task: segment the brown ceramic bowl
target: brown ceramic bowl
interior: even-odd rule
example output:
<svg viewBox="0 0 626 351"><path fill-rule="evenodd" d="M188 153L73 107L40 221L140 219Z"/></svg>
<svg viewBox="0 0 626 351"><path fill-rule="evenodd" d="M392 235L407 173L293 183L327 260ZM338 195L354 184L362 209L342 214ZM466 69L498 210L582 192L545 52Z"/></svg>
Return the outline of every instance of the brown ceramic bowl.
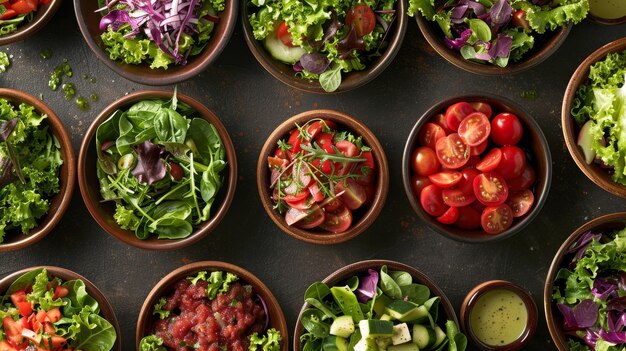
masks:
<svg viewBox="0 0 626 351"><path fill-rule="evenodd" d="M37 266L33 267L27 268L11 273L0 280L0 291L3 296L12 283L20 276L35 269L44 268L47 270L49 277L57 277L64 281L80 279L85 283L86 292L98 302L100 309L100 315L108 321L114 328L117 336L112 351L122 351L121 333L117 319L113 308L103 293L90 281L76 272L63 268L51 266Z"/></svg>
<svg viewBox="0 0 626 351"><path fill-rule="evenodd" d="M529 292L523 288L513 283L502 280L492 280L480 284L473 288L466 296L462 304L460 312L462 328L468 337L479 349L489 351L515 351L523 348L532 338L536 329L538 321L538 311L537 306ZM496 290L506 290L512 292L520 298L524 303L527 314L527 321L525 327L517 339L507 344L494 346L485 343L477 337L472 328L471 317L472 310L477 306L479 299L485 294Z"/></svg>
<svg viewBox="0 0 626 351"><path fill-rule="evenodd" d="M49 4L40 6L38 10L34 15L32 21L28 22L26 19L22 24L18 25L17 30L7 35L0 36L0 46L17 42L22 41L33 35L45 26L50 21L61 5L61 0L51 0Z"/></svg>
<svg viewBox="0 0 626 351"><path fill-rule="evenodd" d="M144 240L138 239L133 231L121 229L114 219L115 204L111 202L102 202L101 199L99 182L96 173L96 163L95 136L97 127L117 110L127 108L138 101L157 98L166 100L171 99L174 91L167 91L145 90L126 95L112 103L96 117L86 134L81 145L78 162L78 181L82 197L91 215L106 232L123 242L130 245L144 249L157 250L174 250L194 244L214 230L225 215L233 199L237 180L237 164L235 152L230 136L222 123L215 114L200 102L188 96L177 93L178 101L185 103L197 111L199 115L215 126L225 148L227 166L222 172L224 182L216 197L209 220L198 226L190 236L182 239L158 239L152 236Z"/></svg>
<svg viewBox="0 0 626 351"><path fill-rule="evenodd" d="M61 121L53 111L39 99L33 96L18 90L10 89L0 88L0 98L4 98L15 104L24 103L34 106L37 112L48 116L47 123L51 131L57 138L60 144L60 150L64 162L60 169L59 177L60 181L60 186L59 191L55 196L50 199L50 207L47 214L38 221L38 226L30 230L27 236L17 232L10 232L5 236L4 241L0 246L0 252L20 249L36 243L52 231L54 227L58 224L70 204L74 188L76 175L76 168L74 154L70 138L65 129Z"/></svg>
<svg viewBox="0 0 626 351"><path fill-rule="evenodd" d="M384 71L393 60L400 49L406 30L408 18L405 14L407 9L407 0L397 0L397 5L396 10L399 15L396 19L392 29L387 36L388 46L381 55L367 65L365 69L361 71L354 71L347 73L342 73L342 80L340 86L333 93L337 93L344 92L355 89L371 81ZM244 36L249 48L257 60L270 74L283 83L293 88L312 93L325 94L329 94L320 85L318 81L310 81L297 77L291 65L285 64L272 57L265 47L262 42L255 39L248 18L254 10L249 4L249 0L243 2L241 14L241 20L243 24Z"/></svg>
<svg viewBox="0 0 626 351"><path fill-rule="evenodd" d="M449 98L439 102L432 107L419 118L410 133L404 151L402 168L405 191L412 207L422 221L441 234L451 239L472 243L480 243L501 240L509 237L520 231L537 216L546 200L551 182L552 168L551 156L548 143L539 125L530 114L509 100L493 95L481 93ZM493 115L502 112L509 112L514 114L518 117L524 128L523 138L517 145L526 151L528 159L533 166L536 173L536 180L533 186L534 190L534 203L529 212L519 218L515 218L511 227L505 231L496 235L488 234L481 229L473 230L460 229L452 225L446 225L441 223L434 217L425 212L421 206L419 197L412 189L411 180L413 173L411 166L411 157L413 152L419 145L419 132L425 124L431 121L434 116L445 111L450 105L461 101L474 102L487 102L494 110ZM487 150L480 155L484 156ZM532 154L532 159L528 158Z"/></svg>
<svg viewBox="0 0 626 351"><path fill-rule="evenodd" d="M425 285L431 290L430 297L440 296L440 310L436 323L442 325L448 320L454 321L458 327L459 323L454 308L442 289L424 273L408 265L394 261L386 260L366 260L353 263L337 270L321 281L330 287L345 281L355 275L367 273L368 269L379 271L382 266L386 265L390 271L404 271L409 273L412 277L414 283ZM301 351L300 336L306 331L301 323L302 314L307 308L311 308L311 304L305 303L302 308L299 314L294 332L293 347L293 351Z"/></svg>
<svg viewBox="0 0 626 351"><path fill-rule="evenodd" d="M364 123L349 115L338 111L330 110L312 110L301 113L290 118L278 126L270 135L266 141L260 153L257 165L257 185L260 197L266 212L278 227L286 233L298 239L315 244L334 244L343 242L355 237L367 229L376 219L380 213L387 197L389 184L389 173L387 160L383 147L373 133ZM276 149L278 140L289 138L289 132L296 128L296 124L300 126L315 118L322 118L335 122L339 131L346 130L363 137L363 144L371 147L377 169L374 184L375 190L373 196L360 208L354 211L352 224L348 230L340 233L332 233L318 229L300 229L294 225L288 226L284 216L273 208L274 203L271 197L272 193L269 187L270 181L270 170L268 166L268 156L273 156Z"/></svg>
<svg viewBox="0 0 626 351"><path fill-rule="evenodd" d="M534 48L530 51L526 53L521 61L515 63L511 62L505 67L501 67L491 64L485 64L474 62L464 59L458 51L448 48L443 40L444 35L437 23L426 19L420 14L416 14L415 17L420 30L428 42L435 51L451 64L468 72L483 75L491 75L514 74L522 72L531 68L539 64L545 60L557 50L565 40L571 28L571 25L560 28L553 32L548 32L542 35L535 35L535 41Z"/></svg>
<svg viewBox="0 0 626 351"><path fill-rule="evenodd" d="M230 40L236 24L239 2L235 0L226 0L225 10L220 15L220 20L216 25L207 44L200 54L190 57L186 65L170 65L168 69L151 69L148 64L130 65L120 60L114 61L110 59L108 53L102 43L100 36L102 32L99 28L99 23L102 16L96 11L99 7L99 1L92 1L74 0L75 12L79 27L86 42L98 59L119 75L136 83L155 86L175 84L196 76L217 59Z"/></svg>
<svg viewBox="0 0 626 351"><path fill-rule="evenodd" d="M146 298L139 313L136 330L136 345L138 351L141 339L145 336L151 334L152 327L157 318L152 312L154 305L163 297L165 297L174 290L174 285L180 280L193 275L201 271L221 271L233 273L239 277L240 281L252 286L253 292L259 295L265 302L269 319L268 328L274 328L281 333L280 351L287 351L289 338L286 321L281 308L278 302L268 287L260 280L250 272L240 267L229 263L214 261L202 261L185 265L174 270L161 279L152 289Z"/></svg>
<svg viewBox="0 0 626 351"><path fill-rule="evenodd" d="M606 0L590 2L589 7L590 7L588 17L593 22L604 25L618 25L626 23L626 13L622 12L613 12L609 11L610 15L606 17L607 13L605 9L604 12L598 12L594 7L602 4L606 5ZM613 2L613 5L619 3L619 1ZM621 17L615 17L619 15Z"/></svg>
<svg viewBox="0 0 626 351"><path fill-rule="evenodd" d="M591 220L575 230L564 242L557 251L550 266L546 279L544 287L544 307L546 320L551 337L559 351L569 351L568 338L563 329L563 318L555 303L552 300L555 279L560 269L568 264L571 260L571 255L566 253L578 239L584 234L589 231L596 233L609 233L615 230L620 230L626 227L626 212L620 212L604 215ZM564 261L567 255L570 259Z"/></svg>
<svg viewBox="0 0 626 351"><path fill-rule="evenodd" d="M617 183L612 180L610 173L595 163L587 164L582 150L578 147L577 142L578 134L580 129L571 114L571 108L575 98L576 92L580 86L586 83L589 73L591 65L604 59L608 53L623 52L626 48L626 38L622 38L605 45L594 52L581 63L573 74L567 86L563 99L561 115L564 138L568 149L575 162L584 174L592 181L603 189L614 195L626 198L626 186Z"/></svg>

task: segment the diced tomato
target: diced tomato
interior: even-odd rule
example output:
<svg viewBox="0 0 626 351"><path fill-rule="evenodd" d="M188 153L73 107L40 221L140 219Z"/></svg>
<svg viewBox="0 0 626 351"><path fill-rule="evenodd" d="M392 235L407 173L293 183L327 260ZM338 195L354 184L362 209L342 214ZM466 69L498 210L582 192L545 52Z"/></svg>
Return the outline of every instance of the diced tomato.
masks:
<svg viewBox="0 0 626 351"><path fill-rule="evenodd" d="M44 332L51 335L56 333L56 330L51 322L48 321L43 323Z"/></svg>
<svg viewBox="0 0 626 351"><path fill-rule="evenodd" d="M17 12L17 14L21 15L22 14L28 14L32 12L37 11L37 0L20 0L11 4L11 9Z"/></svg>
<svg viewBox="0 0 626 351"><path fill-rule="evenodd" d="M0 351L18 351L18 349L14 347L6 340L2 340L1 342L0 340Z"/></svg>
<svg viewBox="0 0 626 351"><path fill-rule="evenodd" d="M61 317L61 312L58 306L47 311L47 315L51 323L54 323L58 321Z"/></svg>
<svg viewBox="0 0 626 351"><path fill-rule="evenodd" d="M374 159L371 151L363 151L360 156L361 158L365 158L366 160L362 162L362 165L366 166L373 170L375 166Z"/></svg>
<svg viewBox="0 0 626 351"><path fill-rule="evenodd" d="M23 327L21 320L15 321L9 316L6 316L3 320L3 327L5 335L11 344L16 346L20 345L24 342L24 338L21 334Z"/></svg>
<svg viewBox="0 0 626 351"><path fill-rule="evenodd" d="M43 340L43 344L49 348L53 348L54 349L62 347L67 344L67 340L63 337L58 335L53 335L48 338L44 337Z"/></svg>
<svg viewBox="0 0 626 351"><path fill-rule="evenodd" d="M25 291L21 290L14 293L10 296L11 300L13 303L17 308L21 316L29 316L32 312L32 305L30 302L26 301L26 295Z"/></svg>
<svg viewBox="0 0 626 351"><path fill-rule="evenodd" d="M16 11L12 9L8 9L1 15L0 16L0 20L8 20L13 18L17 16L18 15L17 11Z"/></svg>
<svg viewBox="0 0 626 351"><path fill-rule="evenodd" d="M281 169L288 165L288 161L284 158L268 156L268 164L270 168L274 168Z"/></svg>
<svg viewBox="0 0 626 351"><path fill-rule="evenodd" d="M309 191L312 197L315 202L321 202L324 198L324 196L321 191L317 182L315 182L309 186Z"/></svg>

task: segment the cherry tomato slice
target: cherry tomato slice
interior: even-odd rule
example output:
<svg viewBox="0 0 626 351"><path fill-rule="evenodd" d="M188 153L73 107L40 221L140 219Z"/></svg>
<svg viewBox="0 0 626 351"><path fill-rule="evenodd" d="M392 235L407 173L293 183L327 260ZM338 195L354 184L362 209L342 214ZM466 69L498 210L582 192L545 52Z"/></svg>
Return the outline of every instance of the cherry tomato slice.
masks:
<svg viewBox="0 0 626 351"><path fill-rule="evenodd" d="M458 133L461 139L469 146L477 146L487 141L491 130L491 126L489 120L486 115L480 112L473 112L465 117L461 122L458 128Z"/></svg>
<svg viewBox="0 0 626 351"><path fill-rule="evenodd" d="M489 234L498 234L503 232L510 228L512 224L513 220L513 213L510 207L506 204L500 204L502 205L486 207L483 211L481 217L481 224L484 231Z"/></svg>
<svg viewBox="0 0 626 351"><path fill-rule="evenodd" d="M453 207L461 207L469 205L475 202L476 198L474 194L470 194L464 193L461 189L457 188L451 188L449 189L443 189L442 194L443 202L447 205Z"/></svg>
<svg viewBox="0 0 626 351"><path fill-rule="evenodd" d="M348 11L345 18L345 22L347 26L352 26L355 30L358 36L361 37L370 33L374 30L376 23L376 19L374 11L366 4L358 4Z"/></svg>
<svg viewBox="0 0 626 351"><path fill-rule="evenodd" d="M419 196L421 192L424 188L432 183L429 178L425 176L421 176L417 174L413 174L411 177L411 187L415 196L419 197Z"/></svg>
<svg viewBox="0 0 626 351"><path fill-rule="evenodd" d="M470 156L469 151L469 146L463 142L457 133L454 133L438 140L436 146L436 154L439 161L443 166L449 169L457 169L465 165L469 159Z"/></svg>
<svg viewBox="0 0 626 351"><path fill-rule="evenodd" d="M170 174L175 181L179 181L183 178L184 174L182 167L179 164L172 162L169 163L170 167ZM286 160L281 160L284 161Z"/></svg>
<svg viewBox="0 0 626 351"><path fill-rule="evenodd" d="M343 206L334 212L326 212L325 216L325 220L318 226L327 231L334 233L340 233L345 231L351 226L353 218L352 213L347 207Z"/></svg>
<svg viewBox="0 0 626 351"><path fill-rule="evenodd" d="M440 163L436 154L433 150L429 148L424 146L420 146L413 152L411 165L414 172L422 176L427 176L436 173L440 167Z"/></svg>
<svg viewBox="0 0 626 351"><path fill-rule="evenodd" d="M303 199L296 201L285 201L286 204L292 208L294 208L300 210L305 210L310 209L314 202L315 202L312 197L307 197Z"/></svg>
<svg viewBox="0 0 626 351"><path fill-rule="evenodd" d="M291 35L288 30L288 26L286 22L284 21L282 22L281 22L277 29L276 34L279 40L285 45L289 47L294 47Z"/></svg>
<svg viewBox="0 0 626 351"><path fill-rule="evenodd" d="M497 206L505 202L508 196L508 187L505 180L499 175L495 173L489 172L487 173L482 173L475 177L473 182L474 194L479 201L485 205L490 206Z"/></svg>
<svg viewBox="0 0 626 351"><path fill-rule="evenodd" d="M421 146L427 146L434 150L435 149L437 140L446 136L446 133L442 127L437 124L428 122L420 130L418 135L419 141Z"/></svg>
<svg viewBox="0 0 626 351"><path fill-rule="evenodd" d="M512 179L520 176L524 170L526 166L526 159L525 152L520 148L516 146L510 145L505 146L501 147L502 157L497 170L500 175L505 179Z"/></svg>
<svg viewBox="0 0 626 351"><path fill-rule="evenodd" d="M477 229L481 227L481 213L469 206L465 206L463 207L459 207L459 217L454 225L461 229L470 230Z"/></svg>
<svg viewBox="0 0 626 351"><path fill-rule="evenodd" d="M443 202L442 191L443 189L433 184L427 186L421 191L420 196L420 202L425 212L432 216L439 216L443 214L449 207Z"/></svg>
<svg viewBox="0 0 626 351"><path fill-rule="evenodd" d="M453 171L444 171L428 176L428 177L432 183L442 188L448 188L452 187L460 182L462 178L461 172Z"/></svg>
<svg viewBox="0 0 626 351"><path fill-rule="evenodd" d="M534 202L534 193L530 190L527 189L511 194L505 203L512 209L513 217L519 217L523 216L530 211Z"/></svg>
<svg viewBox="0 0 626 351"><path fill-rule="evenodd" d="M458 102L448 107L445 114L447 126L454 131L457 131L462 120L467 116L475 111L473 107L467 102Z"/></svg>
<svg viewBox="0 0 626 351"><path fill-rule="evenodd" d="M358 155L359 151L356 145L353 143L347 140L340 140L335 143L336 148L342 153L346 156L350 157L354 157Z"/></svg>
<svg viewBox="0 0 626 351"><path fill-rule="evenodd" d="M499 145L515 145L520 141L523 135L523 127L517 116L511 113L505 112L506 113L501 113L495 116L491 122L491 140Z"/></svg>
<svg viewBox="0 0 626 351"><path fill-rule="evenodd" d="M512 24L516 27L520 28L527 32L531 31L531 28L529 23L526 18L526 11L522 10L518 10L513 13L512 22Z"/></svg>
<svg viewBox="0 0 626 351"><path fill-rule="evenodd" d="M318 226L324 222L325 218L325 214L317 204L314 204L311 208L306 211L307 215L299 221L295 223L296 226L303 229L309 229L314 228Z"/></svg>
<svg viewBox="0 0 626 351"><path fill-rule="evenodd" d="M364 185L358 184L354 179L349 178L342 182L338 182L335 186L335 192L338 193L342 191L345 192L339 197L344 204L351 210L355 210L359 208L366 202L367 196Z"/></svg>
<svg viewBox="0 0 626 351"><path fill-rule="evenodd" d="M489 119L491 119L492 115L492 108L488 103L482 102L471 102L470 105L478 112L485 114L485 116Z"/></svg>
<svg viewBox="0 0 626 351"><path fill-rule="evenodd" d="M525 189L529 189L536 181L536 173L533 167L527 162L525 167L520 176L507 180L507 183L511 192L517 192Z"/></svg>
<svg viewBox="0 0 626 351"><path fill-rule="evenodd" d="M300 201L304 199L309 195L309 189L305 189L299 193L293 194L289 194L282 196L282 200L286 201L287 202L295 202Z"/></svg>
<svg viewBox="0 0 626 351"><path fill-rule="evenodd" d="M436 218L439 222L445 224L449 225L453 224L458 220L460 213L459 209L456 207L450 207L446 212L440 216Z"/></svg>
<svg viewBox="0 0 626 351"><path fill-rule="evenodd" d="M475 167L482 172L490 172L496 170L500 163L502 158L502 151L498 148L492 148L485 156Z"/></svg>
<svg viewBox="0 0 626 351"><path fill-rule="evenodd" d="M340 197L336 197L331 199L326 203L326 201L324 201L325 205L323 207L324 211L329 212L333 212L340 208L342 206L344 206L342 202L339 198Z"/></svg>
<svg viewBox="0 0 626 351"><path fill-rule="evenodd" d="M478 156L480 155L486 150L489 143L488 140L485 140L484 142L478 145L470 147L470 156Z"/></svg>

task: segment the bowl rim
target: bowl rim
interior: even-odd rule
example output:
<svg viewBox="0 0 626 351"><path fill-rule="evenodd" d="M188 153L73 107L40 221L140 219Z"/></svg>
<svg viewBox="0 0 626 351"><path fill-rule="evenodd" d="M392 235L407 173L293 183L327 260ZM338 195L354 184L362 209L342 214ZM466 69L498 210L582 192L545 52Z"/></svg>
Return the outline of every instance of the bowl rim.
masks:
<svg viewBox="0 0 626 351"><path fill-rule="evenodd" d="M36 243L42 239L52 231L60 221L69 207L75 187L76 177L76 166L75 157L70 137L64 127L63 123L53 110L41 100L27 93L20 90L7 88L0 88L0 98L6 98L13 103L26 103L34 107L37 112L48 115L47 122L52 134L56 136L60 146L60 151L63 158L63 162L58 175L60 184L59 192L50 198L50 207L54 199L61 198L58 206L53 213L49 207L48 213L43 217L38 220L38 226L30 230L28 234L22 238L8 243L5 242L0 244L0 252L18 250ZM66 178L62 178L62 171L64 166L67 172Z"/></svg>
<svg viewBox="0 0 626 351"><path fill-rule="evenodd" d="M488 93L479 92L452 96L439 101L433 105L418 118L408 135L403 154L402 163L402 178L406 195L414 212L432 229L450 239L473 244L499 241L511 237L524 229L540 212L548 197L552 176L552 159L549 144L540 126L530 113L512 101L504 97ZM519 111L519 118L522 124L536 131L536 135L540 142L540 147L546 151L543 156L546 161L545 177L540 178L538 171L534 207L520 220L504 232L496 235L487 235L481 230L465 231L473 235L457 235L449 230L449 226L433 221L433 217L424 212L413 193L410 182L411 174L409 161L414 148L418 140L419 131L424 124L439 112L454 103L463 101L472 101L495 102L505 107L502 112L511 111ZM538 155L534 156L539 159Z"/></svg>
<svg viewBox="0 0 626 351"><path fill-rule="evenodd" d="M305 111L292 116L277 126L267 138L259 154L256 171L257 187L259 195L265 211L275 224L284 232L297 239L310 243L328 245L344 242L357 236L369 228L375 221L382 211L388 195L389 181L389 167L383 146L374 134L365 123L346 113L335 110L325 109ZM372 150L378 169L376 181L376 190L374 199L358 222L352 223L349 229L341 233L325 233L321 235L317 232L287 225L283 217L279 215L272 209L270 196L267 190L268 178L267 158L276 147L277 141L285 136L294 128L296 123L310 120L316 118L323 118L332 120L345 129L357 133L362 136L366 143Z"/></svg>
<svg viewBox="0 0 626 351"><path fill-rule="evenodd" d="M564 94L561 110L561 121L564 139L569 153L578 167L588 179L604 190L616 196L626 198L626 186L617 183L613 181L608 173L595 165L589 165L585 162L584 158L575 141L577 134L576 130L579 129L575 124L574 118L571 115L570 108L575 98L577 89L587 81L591 65L606 58L608 53L613 53L622 51L626 51L626 37L609 42L597 49L583 60L578 66L570 78Z"/></svg>
<svg viewBox="0 0 626 351"><path fill-rule="evenodd" d="M239 7L239 0L226 0L226 6L220 17L228 19L223 36L217 38L212 35L207 44L217 39L217 43L213 51L208 51L209 44L200 53L191 59L198 62L194 67L182 66L177 71L171 68L166 70L160 69L159 74L153 76L149 76L124 69L122 65L127 65L117 60L111 60L107 54L90 34L89 29L81 10L81 4L87 2L80 0L73 0L76 19L81 33L86 43L99 60L114 72L120 76L136 83L153 86L164 86L179 83L187 80L201 73L218 58L230 41L235 29ZM140 64L149 67L145 63Z"/></svg>
<svg viewBox="0 0 626 351"><path fill-rule="evenodd" d="M560 27L557 30L550 32L552 34L545 44L531 55L516 63L509 63L505 68L490 64L483 64L465 60L460 54L449 49L443 44L442 36L433 29L433 23L424 18L420 12L414 15L421 33L433 49L448 62L457 67L467 72L487 76L492 76L506 74L518 74L538 65L550 57L562 45L572 28L572 24Z"/></svg>
<svg viewBox="0 0 626 351"><path fill-rule="evenodd" d="M364 272L368 269L379 269L384 265L394 270L402 270L408 272L417 282L427 286L431 292L431 296L439 296L441 300L440 305L448 319L453 321L460 327L459 321L456 314L454 307L441 287L437 284L427 275L418 269L401 262L383 259L373 259L354 262L336 270L324 278L321 282L330 285L337 283L350 277L360 272ZM299 312L294 329L293 346L293 351L301 351L299 338L303 329L301 326L301 317L303 313L311 304L303 303L302 307Z"/></svg>
<svg viewBox="0 0 626 351"><path fill-rule="evenodd" d="M267 316L272 318L270 324L276 324L275 328L281 332L281 350L287 351L289 338L287 324L282 310L278 301L269 288L257 277L254 274L243 268L234 264L220 261L199 261L183 265L175 269L160 279L153 287L145 298L137 318L135 338L136 347L139 351L139 343L144 335L144 331L149 327L148 322L152 317L151 309L156 301L167 294L172 289L172 285L187 276L204 270L209 271L226 271L236 274L240 279L253 286L263 297L267 304L275 309L276 315ZM269 307L267 312L272 312Z"/></svg>
<svg viewBox="0 0 626 351"><path fill-rule="evenodd" d="M254 39L251 26L248 19L249 9L248 0L242 1L241 19L244 36L246 42L249 49L259 64L272 76L289 87L309 93L331 95L353 90L362 86L372 81L377 77L389 66L396 56L400 49L406 33L408 22L407 16L405 15L407 7L407 0L397 0L397 12L402 15L396 17L395 29L394 33L390 37L389 43L383 54L379 58L367 65L366 69L359 71L353 71L345 74L354 76L358 74L358 78L346 81L347 77L343 77L340 85L334 92L328 92L323 89L318 81L310 81L293 76L285 74L274 65L282 63L272 57L258 40Z"/></svg>
<svg viewBox="0 0 626 351"><path fill-rule="evenodd" d="M560 268L566 250L586 232L603 225L611 225L621 223L621 228L626 228L626 212L616 212L599 216L586 222L573 231L563 242L556 252L551 263L545 280L543 296L543 304L546 321L550 336L559 351L569 351L569 347L565 346L567 344L566 339L560 327L556 321L557 315L553 314L552 292L554 285L554 280Z"/></svg>
<svg viewBox="0 0 626 351"><path fill-rule="evenodd" d="M87 293L95 299L99 303L101 316L111 323L116 332L116 340L112 350L121 351L121 338L122 336L117 318L113 306L95 284L80 274L69 269L55 266L40 265L42 266L34 266L14 271L0 279L0 286L6 284L8 288L12 282L20 276L36 269L44 268L48 271L48 276L58 277L64 281L80 279L84 282ZM6 290L2 290L0 294L4 295Z"/></svg>
<svg viewBox="0 0 626 351"><path fill-rule="evenodd" d="M512 351L519 350L531 340L536 330L538 322L538 308L530 292L521 286L509 281L503 280L489 280L479 284L470 290L462 302L460 316L462 328L468 337L479 349L484 350ZM509 344L497 346L487 345L477 338L472 331L470 319L471 312L480 297L487 293L496 290L507 290L512 292L521 298L526 308L528 315L527 323L522 334L515 340Z"/></svg>
<svg viewBox="0 0 626 351"><path fill-rule="evenodd" d="M31 22L22 23L15 32L10 33L6 35L0 36L0 46L10 44L27 39L32 36L44 27L50 21L61 5L62 0L51 0L50 4L46 5L42 11L40 7L37 11ZM42 14L39 14L40 10Z"/></svg>
<svg viewBox="0 0 626 351"><path fill-rule="evenodd" d="M235 150L228 131L216 114L200 101L190 96L176 92L177 100L189 105L198 112L200 116L215 126L224 146L227 164L228 176L220 191L224 190L224 198L222 203L212 211L212 216L198 227L186 238L178 239L157 239L153 235L146 240L137 239L132 231L122 229L116 224L110 224L98 213L89 195L89 182L85 168L89 151L94 146L93 141L98 126L118 109L127 107L140 100L160 98L167 99L172 97L174 90L140 90L122 97L112 102L100 112L94 120L85 134L80 147L78 161L78 181L82 199L91 215L104 231L122 242L142 249L155 250L174 250L189 246L199 241L215 230L226 214L234 198L237 180L237 162Z"/></svg>

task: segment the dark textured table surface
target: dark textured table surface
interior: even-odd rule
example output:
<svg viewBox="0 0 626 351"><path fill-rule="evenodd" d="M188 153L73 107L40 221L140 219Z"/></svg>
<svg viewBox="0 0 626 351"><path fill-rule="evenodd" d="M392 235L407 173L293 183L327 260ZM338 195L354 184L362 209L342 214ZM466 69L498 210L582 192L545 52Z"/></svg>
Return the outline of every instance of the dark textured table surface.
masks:
<svg viewBox="0 0 626 351"><path fill-rule="evenodd" d="M476 284L489 279L507 279L531 290L540 309L539 328L527 350L554 350L543 315L543 285L553 255L569 233L585 222L600 215L624 210L626 201L603 191L586 178L571 159L564 143L560 124L561 100L570 75L586 56L602 45L626 35L626 25L608 27L586 22L574 27L563 46L545 62L530 71L513 76L483 77L467 73L446 62L431 49L411 19L401 50L392 64L374 81L354 91L337 95L313 95L290 89L266 73L247 49L239 22L230 42L218 60L199 76L178 85L179 91L199 99L217 114L230 132L237 153L239 180L233 204L218 229L192 247L169 252L153 252L130 247L116 240L101 229L87 212L77 186L69 210L54 231L36 245L20 251L0 254L0 276L33 265L54 265L74 270L94 282L105 294L113 305L121 325L123 350L134 350L136 319L144 299L155 283L170 271L186 263L203 260L217 260L236 264L250 271L266 283L280 302L286 317L291 337L304 292L309 284L352 262L375 258L396 260L413 266L427 274L441 286L457 311L464 296ZM527 109L540 124L549 142L553 160L553 177L549 197L538 217L520 233L504 241L481 245L459 243L443 237L424 225L410 207L402 185L401 172L402 153L409 132L418 117L432 105L446 97L470 92L486 92L505 96ZM255 172L258 153L267 136L280 122L297 113L316 108L338 109L362 119L375 133L385 148L390 166L390 194L380 217L367 231L349 242L332 246L317 246L299 241L281 232L264 212L256 189ZM0 86L19 89L42 98L62 119L71 137L76 153L89 124L107 104L128 93L149 88L129 81L113 73L92 54L79 32L71 2L65 1L60 10L44 30L24 42L0 48L11 56L12 67L0 77ZM75 74L66 82L74 82L79 95L97 94L99 98L88 111L81 111L75 103L66 101L61 91L52 92L47 85L50 73L66 57ZM521 94L529 89L537 92L537 99L525 99ZM45 48L51 49L53 57L44 61L39 54ZM83 78L84 74L95 78L95 83Z"/></svg>

